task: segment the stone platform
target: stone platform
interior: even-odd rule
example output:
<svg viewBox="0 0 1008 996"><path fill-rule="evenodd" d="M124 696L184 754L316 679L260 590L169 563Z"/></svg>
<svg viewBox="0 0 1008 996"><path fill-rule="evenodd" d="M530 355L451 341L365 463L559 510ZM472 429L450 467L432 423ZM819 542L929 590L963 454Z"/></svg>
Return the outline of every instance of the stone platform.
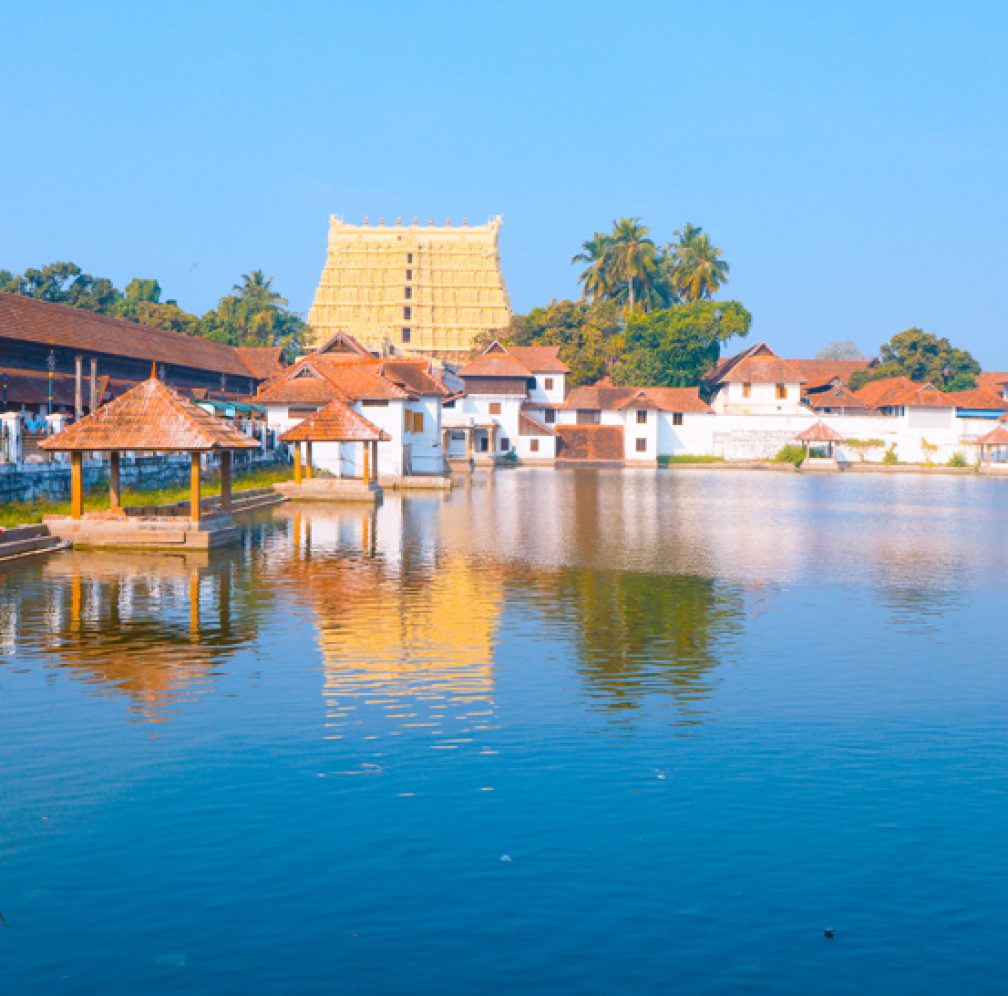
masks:
<svg viewBox="0 0 1008 996"><path fill-rule="evenodd" d="M383 490L379 485L354 478L316 478L304 479L299 483L291 481L282 482L274 485L275 490L290 500L297 501L356 501L377 504L383 498Z"/></svg>
<svg viewBox="0 0 1008 996"><path fill-rule="evenodd" d="M43 521L53 536L72 543L75 548L121 548L199 550L213 549L236 542L239 538L240 530L229 515L214 515L197 522L182 516L116 516L100 513L90 513L76 520L66 516L48 515Z"/></svg>
<svg viewBox="0 0 1008 996"><path fill-rule="evenodd" d="M401 477L379 477L379 484L384 488L399 490L442 491L449 490L454 486L451 476L431 475L408 475Z"/></svg>

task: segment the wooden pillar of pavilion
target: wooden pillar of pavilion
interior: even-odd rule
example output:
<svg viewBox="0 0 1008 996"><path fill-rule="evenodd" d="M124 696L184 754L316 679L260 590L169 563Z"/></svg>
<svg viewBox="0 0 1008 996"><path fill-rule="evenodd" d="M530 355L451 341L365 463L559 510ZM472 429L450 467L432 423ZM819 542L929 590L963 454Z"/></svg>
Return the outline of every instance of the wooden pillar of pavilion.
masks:
<svg viewBox="0 0 1008 996"><path fill-rule="evenodd" d="M366 442L362 442L363 460L363 468L362 477L365 483L369 482L371 480L370 459L370 445Z"/></svg>
<svg viewBox="0 0 1008 996"><path fill-rule="evenodd" d="M306 479L310 480L314 477L313 468L313 462L312 443L310 440L305 443L306 456L305 457L305 473Z"/></svg>
<svg viewBox="0 0 1008 996"><path fill-rule="evenodd" d="M302 479L302 470L301 443L297 441L294 445L294 483L300 486Z"/></svg>
<svg viewBox="0 0 1008 996"><path fill-rule="evenodd" d="M109 455L109 502L110 510L114 513L119 512L121 508L120 465L120 455L119 451L111 451Z"/></svg>
<svg viewBox="0 0 1008 996"><path fill-rule="evenodd" d="M224 512L230 512L232 507L232 453L228 450L223 450L220 455L221 498L220 502L221 508Z"/></svg>
<svg viewBox="0 0 1008 996"><path fill-rule="evenodd" d="M201 493L200 470L200 453L193 451L191 455L190 496L190 518L193 523L199 523L201 519Z"/></svg>
<svg viewBox="0 0 1008 996"><path fill-rule="evenodd" d="M377 483L378 477L378 444L377 440L373 440L370 444L371 450L371 476L370 481L373 483Z"/></svg>
<svg viewBox="0 0 1008 996"><path fill-rule="evenodd" d="M71 451L71 489L70 494L71 518L75 520L81 519L83 514L83 453L79 450Z"/></svg>

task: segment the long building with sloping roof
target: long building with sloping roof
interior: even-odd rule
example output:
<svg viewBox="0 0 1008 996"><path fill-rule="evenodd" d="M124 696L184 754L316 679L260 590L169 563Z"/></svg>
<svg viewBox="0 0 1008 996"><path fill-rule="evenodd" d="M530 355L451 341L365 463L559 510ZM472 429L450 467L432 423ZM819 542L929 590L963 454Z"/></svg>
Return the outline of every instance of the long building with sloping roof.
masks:
<svg viewBox="0 0 1008 996"><path fill-rule="evenodd" d="M91 375L95 374L94 398L98 405L147 378L154 363L162 381L185 392L204 390L231 397L252 395L260 383L283 372L279 347L239 348L205 338L154 328L76 308L0 291L0 391L6 374L6 406L16 409L23 407L37 410L49 403L49 373L52 366L52 400L55 409L73 409L76 405L78 361L82 372L81 409L90 411L92 398Z"/></svg>

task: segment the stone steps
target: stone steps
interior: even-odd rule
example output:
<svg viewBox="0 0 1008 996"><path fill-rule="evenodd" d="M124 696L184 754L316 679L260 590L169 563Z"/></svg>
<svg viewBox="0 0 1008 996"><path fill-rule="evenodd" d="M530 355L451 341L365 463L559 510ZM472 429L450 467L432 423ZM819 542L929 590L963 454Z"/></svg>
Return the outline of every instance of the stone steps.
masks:
<svg viewBox="0 0 1008 996"><path fill-rule="evenodd" d="M47 526L39 524L12 528L0 533L0 562L30 556L53 552L67 548L69 544L51 535Z"/></svg>

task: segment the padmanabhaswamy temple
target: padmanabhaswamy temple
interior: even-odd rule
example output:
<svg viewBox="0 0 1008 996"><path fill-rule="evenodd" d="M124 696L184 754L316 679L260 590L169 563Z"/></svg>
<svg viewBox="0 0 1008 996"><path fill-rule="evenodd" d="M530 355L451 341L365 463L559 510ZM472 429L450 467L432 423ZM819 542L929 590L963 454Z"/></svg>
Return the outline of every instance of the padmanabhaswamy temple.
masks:
<svg viewBox="0 0 1008 996"><path fill-rule="evenodd" d="M308 318L312 333L311 347L321 347L335 334L346 331L371 351L385 353L420 353L444 359L467 357L481 335L498 333L507 328L512 314L500 267L498 240L501 222L500 216L483 225L418 223L385 225L383 218L378 225L353 225L333 216L330 220L327 258Z"/></svg>

